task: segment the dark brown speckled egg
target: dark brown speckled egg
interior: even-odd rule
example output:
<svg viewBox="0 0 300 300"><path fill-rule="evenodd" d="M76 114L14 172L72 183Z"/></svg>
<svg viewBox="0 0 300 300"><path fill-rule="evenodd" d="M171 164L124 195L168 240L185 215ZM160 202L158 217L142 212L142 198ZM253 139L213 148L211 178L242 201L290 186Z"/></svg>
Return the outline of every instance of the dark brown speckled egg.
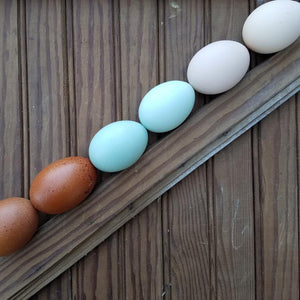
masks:
<svg viewBox="0 0 300 300"><path fill-rule="evenodd" d="M56 214L65 212L73 208L83 201L91 192L96 184L97 176L96 170L88 158L78 156L74 156L61 159L52 163L43 169L34 179L30 188L30 199L34 207L40 211L49 214Z"/></svg>
<svg viewBox="0 0 300 300"><path fill-rule="evenodd" d="M18 197L12 197L0 201L0 256L5 256L10 254L16 251L24 246L31 239L38 227L39 221L39 215L36 209L32 206L31 202L27 199Z"/></svg>

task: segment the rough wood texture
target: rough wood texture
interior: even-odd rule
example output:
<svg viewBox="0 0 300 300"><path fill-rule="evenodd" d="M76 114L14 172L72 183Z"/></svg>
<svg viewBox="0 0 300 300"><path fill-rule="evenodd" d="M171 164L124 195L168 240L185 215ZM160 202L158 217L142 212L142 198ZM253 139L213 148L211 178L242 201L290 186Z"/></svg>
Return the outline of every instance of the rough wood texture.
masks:
<svg viewBox="0 0 300 300"><path fill-rule="evenodd" d="M81 30L81 40L87 38L89 31L93 31L88 35L91 41L86 44L90 46L83 47L81 43L77 43L76 49L82 48L79 52L88 54L88 50L95 48L95 52L101 52L102 48L109 47L113 48L109 52L115 53L113 61L107 60L108 64L115 66L115 76L108 76L114 72L109 68L105 68L107 75L106 81L112 82L116 88L116 96L111 89L109 94L107 90L102 94L115 101L105 101L105 99L99 99L98 104L104 103L107 107L111 106L111 110L116 110L115 116L111 116L111 121L105 110L100 113L92 109L88 112L97 119L103 115L101 119L110 122L116 119L126 119L137 120L137 112L140 99L151 87L157 84L158 64L153 64L153 57L148 55L148 53L158 54L156 19L157 7L148 1L122 1L119 5L110 1L104 2L93 2L92 6L98 8L95 20L99 20L104 16L115 15L110 19L110 27L115 33L113 43L107 43L108 38L98 40L94 28L102 28L107 31L105 26L83 21L88 19L88 12L80 7L85 7L83 3L74 2L74 8L81 17L81 23L75 15L74 21L75 25L75 36ZM131 222L107 240L98 248L94 250L92 255L85 258L73 269L73 290L78 298L86 297L90 298L94 296L96 291L98 298L116 299L145 297L150 299L161 293L160 273L162 268L160 256L160 201L153 204ZM97 70L102 67L100 61L94 60L92 64L93 70ZM77 71L82 78L87 78L83 68ZM88 142L81 141L80 135L77 136L84 150ZM99 261L99 267L95 268L95 262ZM88 93L89 89L87 87L84 94ZM95 132L104 124L100 124ZM106 264L104 258L111 263ZM102 22L107 25L107 19ZM92 99L98 99L95 94ZM88 280L79 280L84 277ZM128 19L133 21L128 23Z"/></svg>
<svg viewBox="0 0 300 300"><path fill-rule="evenodd" d="M120 1L120 37L121 77L122 111L121 118L134 120L138 121L138 106L143 96L153 87L159 83L158 44L158 30L159 22L157 13L158 9L158 3L152 2L146 0L142 1L134 0L136 1ZM157 299L162 292L163 279L162 272L163 268L162 264L161 227L161 202L157 200L130 222L123 227L124 244L123 248L125 261L124 270L125 284L124 299ZM155 137L150 136L150 145L155 141Z"/></svg>
<svg viewBox="0 0 300 300"><path fill-rule="evenodd" d="M210 281L209 224L207 197L206 166L204 165L197 169L166 193L163 198L163 220L164 262L165 277L162 295L166 299L210 299ZM181 80L186 80L186 69L187 63L193 55L197 51L207 42L204 32L206 18L205 14L209 15L209 9L203 1L189 1L189 6L183 1L176 2L166 2L164 9L165 13L163 21L164 37L165 35L164 51L165 69L165 80L171 80L175 78ZM204 105L205 96L198 94L196 100L195 111ZM197 28L191 25L197 23ZM192 45L190 48L185 45Z"/></svg>
<svg viewBox="0 0 300 300"><path fill-rule="evenodd" d="M44 225L33 241L24 249L9 258L0 258L0 299L13 298L25 299L53 279L57 277L34 296L32 300L75 299L255 299L299 299L299 208L298 204L299 170L299 96L294 97L205 163L197 168L199 156L193 156L203 145L216 139L223 146L237 135L225 129L235 125L241 113L259 107L269 92L281 91L290 75L299 78L299 44L298 40L294 73L285 70L279 75L283 63L279 58L265 73L247 76L250 84L241 87L248 105L240 106L243 95L235 89L237 98L208 97L198 94L195 108L187 124L170 134L150 134L149 151L133 169L116 176L100 173L97 194L73 212L56 217ZM186 80L186 69L189 59L197 50L210 41L227 38L241 40L241 27L244 19L251 10L265 1L245 0L193 0L183 1L120 0L8 1L0 1L0 64L2 72L0 76L0 133L1 143L0 165L2 169L0 184L0 198L18 195L27 197L31 180L38 170L51 161L66 155L87 155L87 144L94 133L102 126L116 119L137 119L137 107L141 97L150 88L159 82L172 79ZM271 56L250 54L252 68ZM183 180L157 199L161 192L185 176ZM123 191L136 192L125 198L116 196ZM248 98L255 88L262 89L253 99ZM277 107L270 102L271 108L261 107L268 113ZM283 61L294 60L287 51L287 58L282 54ZM188 157L195 157L185 164L179 163ZM94 247L113 231L116 231L98 246ZM265 115L253 116L256 122ZM108 204L109 199L117 199L113 204ZM180 176L173 182L171 175ZM159 179L165 177L171 184ZM49 218L44 215L41 224ZM285 90L288 96L295 93ZM138 179L144 174L147 180ZM94 212L98 215L89 219Z"/></svg>
<svg viewBox="0 0 300 300"><path fill-rule="evenodd" d="M214 219L216 268L216 295L217 299L255 299L255 272L254 263L255 259L254 242L253 201L253 195L252 186L253 182L252 165L252 151L251 131L247 131L239 140L234 142L219 153L212 160L212 168L211 172L213 187L213 203ZM224 38L242 42L242 38L241 34L244 21L248 15L248 1L244 0L226 1L221 5L219 1L211 1L211 37L212 41ZM221 26L225 22L226 26Z"/></svg>
<svg viewBox="0 0 300 300"><path fill-rule="evenodd" d="M90 197L82 205L67 213L53 218L42 227L32 240L24 249L0 262L0 268L6 272L0 272L1 294L6 297L13 296L22 298L39 288L69 267L150 203L205 161L260 120L299 90L300 86L300 80L298 71L300 66L300 40L294 45L248 73L242 82L233 89L205 106L179 128L151 147L133 167L117 175L98 186ZM19 270L19 264L24 267ZM176 142L181 139L181 143ZM139 189L134 188L139 185Z"/></svg>
<svg viewBox="0 0 300 300"><path fill-rule="evenodd" d="M25 174L27 182L31 183L36 174L43 168L52 162L68 155L69 153L69 117L68 100L66 88L67 71L64 50L65 43L64 10L63 1L40 1L30 0L23 3L21 7L20 13L25 15L22 26L20 29L26 40L22 51L25 51L25 57L22 61L22 66L26 72L23 76L22 80L27 82L26 96L24 94L24 101L27 105L27 118L28 134L23 136L29 149L27 150L28 157L24 157L28 165L29 172ZM40 222L44 222L49 218L43 214Z"/></svg>
<svg viewBox="0 0 300 300"><path fill-rule="evenodd" d="M18 175L23 173L24 167L22 162L23 148L22 142L23 134L22 122L16 122L16 120L22 120L22 98L20 97L19 66L18 62L19 56L18 32L17 21L18 20L17 1L0 1L0 17L2 21L0 23L0 36L1 40L0 55L0 67L2 71L0 79L1 102L0 109L0 149L1 153L0 164L1 171L0 190L0 196L4 198L10 197L13 195L20 196L23 192L23 187L22 176Z"/></svg>
<svg viewBox="0 0 300 300"><path fill-rule="evenodd" d="M297 164L295 164L297 147L296 140L295 99L292 99L261 123L259 135L259 145L260 157L259 161L260 191L261 231L261 235L264 243L260 244L263 260L262 268L263 288L263 294L265 299L299 299L299 286L298 257L299 253L298 244L298 204L296 184L297 184Z"/></svg>
<svg viewBox="0 0 300 300"><path fill-rule="evenodd" d="M87 155L87 145L94 134L103 126L119 118L120 97L119 82L119 49L118 38L116 34L117 19L116 14L118 7L111 1L90 1L90 5L86 5L86 1L73 1L71 13L68 21L73 27L74 43L75 93L76 120L77 124L76 139L76 146L80 155ZM123 269L123 236L117 232L98 247L92 251L90 255L84 258L72 268L72 284L73 298L92 298L96 296L106 299L122 299L122 292L124 288ZM100 181L108 176L102 174ZM79 121L84 119L84 125Z"/></svg>
<svg viewBox="0 0 300 300"><path fill-rule="evenodd" d="M256 225L255 233L256 255L256 297L266 299L299 299L299 293L299 204L298 161L297 157L299 151L297 138L299 114L297 107L297 98L292 97L289 101L261 122L254 134L254 180L256 193L255 200L255 217ZM256 1L257 6L268 1ZM260 55L258 62L264 57Z"/></svg>
<svg viewBox="0 0 300 300"><path fill-rule="evenodd" d="M167 193L168 201L165 207L167 217L165 222L166 230L169 237L169 279L165 286L165 292L174 299L209 299L210 293L210 264L209 249L210 245L209 240L209 224L207 212L206 177L206 170L205 166L201 166L189 176L183 180Z"/></svg>
<svg viewBox="0 0 300 300"><path fill-rule="evenodd" d="M39 171L50 163L68 154L68 99L66 96L64 88L66 77L66 73L64 59L64 40L63 5L61 1L37 1L31 0L26 2L26 39L28 94L29 133L30 157L30 179L32 180Z"/></svg>

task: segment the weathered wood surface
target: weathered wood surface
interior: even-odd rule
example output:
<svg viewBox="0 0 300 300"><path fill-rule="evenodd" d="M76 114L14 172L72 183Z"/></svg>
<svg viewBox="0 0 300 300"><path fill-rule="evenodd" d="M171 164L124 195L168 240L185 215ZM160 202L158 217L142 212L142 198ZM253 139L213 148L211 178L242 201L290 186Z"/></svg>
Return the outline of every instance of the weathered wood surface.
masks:
<svg viewBox="0 0 300 300"><path fill-rule="evenodd" d="M203 165L166 193L36 295L35 299L221 299L299 299L298 260L298 143L299 105L296 97L292 99ZM86 155L88 141L100 127L114 120L128 118L137 120L137 108L141 97L149 88L162 81L172 79L186 79L185 70L190 57L201 47L210 41L227 38L241 40L241 26L250 9L257 4L253 1L78 1L2 1L0 31L3 43L0 48L3 73L1 77L2 98L0 135L4 142L0 165L5 172L0 183L1 198L13 195L27 195L30 182L39 169L59 157L71 154ZM33 257L30 278L26 283L25 268L13 262L9 268L5 258L0 260L0 287L3 291L10 283L1 279L9 275L12 295L24 286L19 295L22 299L39 289L48 281L55 277L110 233L146 205L144 197L117 219L120 223L109 223L81 248L72 249L64 259L61 251L68 243L67 239L58 246L56 254L53 248L37 256L38 250L54 242L53 237L44 245L36 242L56 233L58 240L80 224L88 206L84 204L76 220L68 221L76 212L52 220L42 228L33 242L22 253ZM222 97L214 101L197 94L196 114L204 103L208 103L200 114L211 116L209 108L218 109L211 121L216 121L228 109L234 111L234 107L221 106ZM167 136L150 135L150 144L167 145L174 140L174 154L188 139L177 140L176 132L189 127L184 127ZM160 152L165 154L157 162L168 162L168 153L154 145L137 166L150 162L142 173L149 167L155 169L155 158ZM250 92L276 75L280 64L277 60L276 66L261 76L259 83L249 76ZM108 174L101 174L98 191L110 188L104 182L119 180ZM71 227L59 231L55 223L60 220ZM159 167L150 180L159 181ZM140 185L137 192L143 192L149 181ZM94 226L83 222L82 232ZM286 73L278 77L283 87ZM120 176L122 181L125 188L127 177ZM10 273L14 268L18 269L13 278ZM47 257L46 265L37 263ZM176 161L168 164L176 169ZM271 85L270 91L281 87ZM299 48L292 55L300 55ZM45 274L31 282L40 273ZM54 262L55 268L47 270ZM282 60L294 60L289 56ZM230 139L231 132L223 140ZM4 299L8 294L0 292ZM43 222L49 218L43 215Z"/></svg>
<svg viewBox="0 0 300 300"><path fill-rule="evenodd" d="M255 269L254 265L255 259L254 246L253 213L252 171L251 136L251 132L249 131L240 138L215 156L209 168L211 178L213 199L211 204L214 212L214 229L215 246L214 250L216 269L214 276L215 284L215 294L217 299L254 299L255 293ZM212 10L211 23L212 25L211 34L211 40L228 39L242 41L241 33L241 29L248 14L248 1L225 1L221 6L219 1L212 1L211 12ZM220 26L223 22L227 26Z"/></svg>

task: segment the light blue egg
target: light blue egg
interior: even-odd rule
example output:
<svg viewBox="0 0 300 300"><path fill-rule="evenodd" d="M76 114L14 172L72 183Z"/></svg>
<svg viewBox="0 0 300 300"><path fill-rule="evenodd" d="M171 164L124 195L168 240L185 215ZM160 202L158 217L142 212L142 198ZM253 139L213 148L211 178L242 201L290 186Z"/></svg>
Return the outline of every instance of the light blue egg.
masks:
<svg viewBox="0 0 300 300"><path fill-rule="evenodd" d="M147 147L148 139L148 135L147 130L139 123L134 121L124 120L111 123L99 130L93 138L89 147L89 157L93 165L98 169L105 172L116 172L127 168L134 164L141 156Z"/></svg>
<svg viewBox="0 0 300 300"><path fill-rule="evenodd" d="M174 129L184 122L191 112L193 108L195 100L195 92L191 85L186 82L177 80L173 80L162 83L153 88L145 95L140 104L138 113L141 123L150 131L158 133L166 132Z"/></svg>

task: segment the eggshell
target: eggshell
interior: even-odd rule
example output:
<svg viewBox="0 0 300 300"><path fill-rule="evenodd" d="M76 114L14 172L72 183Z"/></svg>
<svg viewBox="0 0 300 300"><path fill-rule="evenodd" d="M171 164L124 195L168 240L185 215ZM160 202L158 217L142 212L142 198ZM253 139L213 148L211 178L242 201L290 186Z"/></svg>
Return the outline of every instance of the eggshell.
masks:
<svg viewBox="0 0 300 300"><path fill-rule="evenodd" d="M49 214L55 214L64 212L69 210L76 206L86 198L91 192L96 184L97 176L96 170L88 159L80 156L74 156L61 159L52 163L43 169L34 179L30 188L30 198L34 207L40 211Z"/></svg>
<svg viewBox="0 0 300 300"><path fill-rule="evenodd" d="M172 130L180 125L188 116L191 112L193 108L195 100L195 93L191 85L183 81L173 80L160 84L153 88L145 95L140 104L138 114L139 114L139 118L144 127L153 132L161 133Z"/></svg>
<svg viewBox="0 0 300 300"><path fill-rule="evenodd" d="M146 149L148 138L147 130L139 123L134 121L124 120L111 123L99 130L93 138L89 147L89 156L91 161L96 168L102 171L109 172L115 172L120 171L134 164L140 157Z"/></svg>
<svg viewBox="0 0 300 300"><path fill-rule="evenodd" d="M39 219L38 213L32 205L30 201L27 199L16 197L8 198L0 201L0 256L5 256L10 254L16 251L24 246L31 239L38 227Z"/></svg>
<svg viewBox="0 0 300 300"><path fill-rule="evenodd" d="M209 44L197 52L193 57L188 65L187 76L189 82L196 91L205 94L216 94L224 92L232 88L243 78L249 67L250 61L250 57L248 49L245 46L238 42L229 40L221 40Z"/></svg>
<svg viewBox="0 0 300 300"><path fill-rule="evenodd" d="M290 1L270 1L258 7L249 15L244 24L242 32L243 39L247 47L258 53L268 54L280 51L292 44L300 35L300 2Z"/></svg>

